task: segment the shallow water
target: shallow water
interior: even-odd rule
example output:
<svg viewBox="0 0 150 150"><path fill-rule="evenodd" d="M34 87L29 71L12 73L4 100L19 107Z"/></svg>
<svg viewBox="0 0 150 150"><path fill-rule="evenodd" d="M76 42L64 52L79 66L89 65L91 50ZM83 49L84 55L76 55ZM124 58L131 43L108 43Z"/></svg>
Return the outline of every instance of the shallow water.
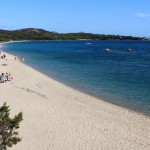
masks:
<svg viewBox="0 0 150 150"><path fill-rule="evenodd" d="M113 103L127 107L141 112L150 115L150 41L92 41L87 41L39 41L8 43L3 45L0 49L3 49L7 52L18 56L21 58L25 57L25 63L42 72L70 86L79 90L90 94L107 100ZM112 49L108 52L104 51L105 47L106 48ZM132 49L131 51L128 51L128 47Z"/></svg>

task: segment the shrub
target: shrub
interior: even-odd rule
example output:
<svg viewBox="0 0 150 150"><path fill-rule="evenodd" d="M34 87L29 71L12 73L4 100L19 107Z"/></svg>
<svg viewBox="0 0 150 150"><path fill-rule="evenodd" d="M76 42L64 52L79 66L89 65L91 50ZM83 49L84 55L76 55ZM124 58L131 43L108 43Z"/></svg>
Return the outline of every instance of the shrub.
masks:
<svg viewBox="0 0 150 150"><path fill-rule="evenodd" d="M20 139L22 138L18 137L18 132L16 131L19 127L20 122L23 120L23 116L21 112L13 118L10 118L10 113L9 113L10 111L9 106L5 105L7 104L5 102L1 108L0 106L0 150L7 150L7 147L11 147L15 144L16 144L22 140Z"/></svg>

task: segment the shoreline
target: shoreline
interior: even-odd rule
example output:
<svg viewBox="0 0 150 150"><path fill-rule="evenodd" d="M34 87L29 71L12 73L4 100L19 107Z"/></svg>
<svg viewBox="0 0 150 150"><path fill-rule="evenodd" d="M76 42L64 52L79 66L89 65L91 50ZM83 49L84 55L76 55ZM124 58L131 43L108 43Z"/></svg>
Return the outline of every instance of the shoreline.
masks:
<svg viewBox="0 0 150 150"><path fill-rule="evenodd" d="M100 101L101 101L112 104L113 105L120 107L124 109L126 109L132 112L136 112L137 113L145 116L150 117L150 114L147 113L143 111L139 111L138 109L126 106L125 105L120 103L121 104L111 101L113 100L105 99L99 96L95 96L95 95L89 92L83 91L82 90L77 88L72 85L70 85L64 82L53 76L48 75L37 69L36 69L33 67L27 64L22 62L22 58L20 58L18 57L21 63L27 66L28 67L32 68L33 70L39 72L39 73L44 75L49 78L63 85L63 86L67 86L66 87L81 93L92 97ZM10 53L10 55L14 55L12 54ZM6 51L5 53L7 53Z"/></svg>
<svg viewBox="0 0 150 150"><path fill-rule="evenodd" d="M14 75L14 80L6 83L0 83L0 89L2 94L0 94L1 104L6 101L10 108L12 113L15 114L21 111L23 112L24 119L20 127L20 134L23 138L21 143L11 148L17 150L21 149L24 150L28 149L33 150L62 149L84 149L88 150L95 149L109 149L113 150L127 149L148 150L149 148L150 131L149 127L150 121L149 117L105 101L94 97L67 86L52 78L19 61L14 61L14 56L4 52L9 60L0 60L0 64L7 62L8 66L0 66L2 72L10 71Z"/></svg>
<svg viewBox="0 0 150 150"><path fill-rule="evenodd" d="M33 67L25 63L24 63L25 65L30 67L34 70L37 71L42 74L49 78L50 78L55 81L63 85L63 86L67 86L66 87L78 92L89 96L94 98L98 100L98 101L102 101L108 103L109 103L118 107L120 107L129 111L137 113L145 116L150 117L150 114L147 113L143 111L139 111L138 109L126 106L120 103L119 105L118 103L111 101L113 100L105 99L99 96L95 96L95 95L89 92L83 91L80 89L79 89L72 85L70 85L64 82L53 76L48 75L39 70L37 70Z"/></svg>
<svg viewBox="0 0 150 150"><path fill-rule="evenodd" d="M85 94L86 94L93 97L97 99L105 102L110 103L119 107L121 107L130 111L132 111L146 116L150 117L150 114L145 111L141 111L137 108L130 107L120 103L118 103L109 99L102 98L101 96L97 96L89 92L87 92L77 88L74 86L66 83L53 76L48 75L45 73L44 73L38 69L35 68L25 63L22 64L25 64L30 67L36 71L40 72L40 73L45 75L50 78L68 87L72 89L82 93ZM4 42L2 43L10 43L25 42L29 41L27 42L32 42L32 40L24 40L20 41L16 41ZM62 41L60 40L51 40L54 41ZM39 41L44 41L42 40L36 40ZM50 41L48 40L43 40L46 41ZM19 59L22 61L22 58ZM15 55L13 54L9 53L12 55Z"/></svg>

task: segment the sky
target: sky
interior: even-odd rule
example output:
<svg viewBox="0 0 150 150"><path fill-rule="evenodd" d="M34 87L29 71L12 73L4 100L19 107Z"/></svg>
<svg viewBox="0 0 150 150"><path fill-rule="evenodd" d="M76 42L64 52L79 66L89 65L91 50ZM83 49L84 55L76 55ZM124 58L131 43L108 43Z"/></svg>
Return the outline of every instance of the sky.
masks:
<svg viewBox="0 0 150 150"><path fill-rule="evenodd" d="M150 0L0 0L0 29L12 30L26 28L41 28L49 31L53 31L61 33L69 33L80 32L104 34L127 35L145 37L150 37Z"/></svg>

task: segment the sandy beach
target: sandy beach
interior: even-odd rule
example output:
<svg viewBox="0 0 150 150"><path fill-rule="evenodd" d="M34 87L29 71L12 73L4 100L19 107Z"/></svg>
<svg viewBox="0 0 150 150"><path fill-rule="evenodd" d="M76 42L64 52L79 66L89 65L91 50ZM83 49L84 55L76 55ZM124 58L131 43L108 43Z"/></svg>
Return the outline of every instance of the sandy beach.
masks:
<svg viewBox="0 0 150 150"><path fill-rule="evenodd" d="M0 83L0 106L5 102L10 106L12 116L22 111L24 119L20 126L19 133L20 137L22 137L22 141L10 149L15 150L150 150L150 118L141 114L118 106L93 97L75 90L60 83L35 70L19 61L14 59L12 55L5 53L8 60L0 59L0 73L12 72L14 79L5 83ZM7 64L7 66L2 66L2 64Z"/></svg>

